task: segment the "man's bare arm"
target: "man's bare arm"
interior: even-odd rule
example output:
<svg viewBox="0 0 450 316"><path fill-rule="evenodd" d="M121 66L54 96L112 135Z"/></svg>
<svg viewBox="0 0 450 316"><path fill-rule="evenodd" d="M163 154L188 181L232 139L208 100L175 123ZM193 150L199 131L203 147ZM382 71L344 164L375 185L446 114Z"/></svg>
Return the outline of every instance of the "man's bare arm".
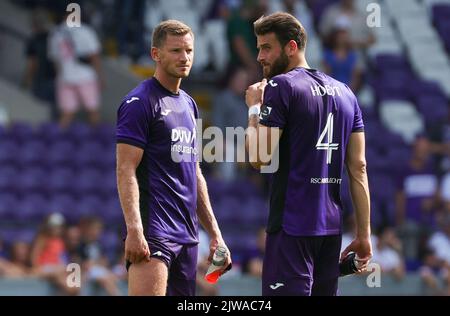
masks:
<svg viewBox="0 0 450 316"><path fill-rule="evenodd" d="M127 228L127 236L125 253L126 259L132 262L138 262L149 255L149 249L144 237L144 233L139 208L139 189L136 174L136 170L143 156L143 150L137 147L125 144L117 144L117 181L119 196Z"/></svg>
<svg viewBox="0 0 450 316"><path fill-rule="evenodd" d="M348 145L346 155L346 164L350 185L350 191L354 207L357 228L356 237L351 244L347 246L340 256L342 260L349 252L354 251L357 255L357 260L361 263L360 270L365 270L369 261L372 256L372 248L370 236L371 232L370 225L370 198L367 173L366 169L365 148L365 139L364 133L352 133Z"/></svg>
<svg viewBox="0 0 450 316"><path fill-rule="evenodd" d="M366 238L370 238L370 197L366 167L365 150L365 144L364 133L353 133L351 134L347 150L346 161L347 172L349 176L350 190L351 195L355 211L357 226L357 237Z"/></svg>
<svg viewBox="0 0 450 316"><path fill-rule="evenodd" d="M258 123L259 119L257 115L252 115L249 119L248 128L246 132L246 139L245 141L246 149L249 154L249 160L251 165L256 169L261 169L261 166L266 166L270 164L272 157L281 137L282 131L280 128L267 127Z"/></svg>

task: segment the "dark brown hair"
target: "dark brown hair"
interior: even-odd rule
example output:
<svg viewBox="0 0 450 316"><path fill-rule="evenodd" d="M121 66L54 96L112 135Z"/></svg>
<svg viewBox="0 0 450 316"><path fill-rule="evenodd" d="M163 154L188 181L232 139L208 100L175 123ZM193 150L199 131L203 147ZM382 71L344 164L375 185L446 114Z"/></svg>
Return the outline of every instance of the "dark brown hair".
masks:
<svg viewBox="0 0 450 316"><path fill-rule="evenodd" d="M165 41L168 34L178 36L183 36L187 34L191 34L192 38L194 35L190 27L183 23L177 20L167 20L162 22L154 29L152 37L152 46L158 48L162 47Z"/></svg>
<svg viewBox="0 0 450 316"><path fill-rule="evenodd" d="M307 39L307 35L305 30L301 23L293 16L290 14L281 12L277 12L267 16L261 16L258 20L254 22L254 31L256 35L265 35L273 32L276 36L282 47L284 47L290 40L294 40L300 50L304 51L306 45Z"/></svg>

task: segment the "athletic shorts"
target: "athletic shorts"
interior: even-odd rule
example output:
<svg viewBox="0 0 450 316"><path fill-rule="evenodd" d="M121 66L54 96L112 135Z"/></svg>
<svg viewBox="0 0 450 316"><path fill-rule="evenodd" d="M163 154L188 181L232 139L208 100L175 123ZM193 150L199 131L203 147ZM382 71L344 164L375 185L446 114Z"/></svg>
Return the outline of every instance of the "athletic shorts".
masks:
<svg viewBox="0 0 450 316"><path fill-rule="evenodd" d="M147 239L152 258L156 258L164 262L168 268L168 276L169 274L167 293L168 296L194 296L196 289L197 258L198 254L198 244L193 244L185 245L176 243L161 237L156 237ZM126 261L126 267L128 271L131 264L129 261Z"/></svg>
<svg viewBox="0 0 450 316"><path fill-rule="evenodd" d="M341 235L325 236L307 236L299 237L291 236L280 230L279 232L267 234L265 257L264 255L262 282L262 292L263 296L276 296L280 295L289 296L335 296L337 293L337 289L339 273L339 261L341 245Z"/></svg>

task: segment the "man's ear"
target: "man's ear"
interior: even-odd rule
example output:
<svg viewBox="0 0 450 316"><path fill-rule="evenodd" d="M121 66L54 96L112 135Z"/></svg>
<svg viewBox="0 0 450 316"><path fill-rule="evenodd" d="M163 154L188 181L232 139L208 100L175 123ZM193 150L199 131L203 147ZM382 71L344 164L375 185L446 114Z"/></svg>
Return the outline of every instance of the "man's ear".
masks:
<svg viewBox="0 0 450 316"><path fill-rule="evenodd" d="M160 60L159 49L156 47L152 47L151 50L151 56L152 58L155 62L159 62Z"/></svg>
<svg viewBox="0 0 450 316"><path fill-rule="evenodd" d="M290 57L297 52L298 48L298 47L297 43L293 40L291 40L287 43L286 48L287 46L287 55Z"/></svg>

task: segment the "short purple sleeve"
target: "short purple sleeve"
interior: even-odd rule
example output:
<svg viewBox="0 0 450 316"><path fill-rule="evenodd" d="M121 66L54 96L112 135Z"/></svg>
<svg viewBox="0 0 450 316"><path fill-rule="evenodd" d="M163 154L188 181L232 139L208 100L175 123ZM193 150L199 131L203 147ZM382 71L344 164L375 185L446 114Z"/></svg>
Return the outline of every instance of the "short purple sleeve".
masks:
<svg viewBox="0 0 450 316"><path fill-rule="evenodd" d="M280 80L275 79L269 81L265 89L264 94L264 100L263 104L261 108L260 119L259 123L266 126L271 127L277 127L283 129L286 125L288 121L289 105L289 96L291 92L289 86L285 82Z"/></svg>
<svg viewBox="0 0 450 316"><path fill-rule="evenodd" d="M132 97L122 103L117 112L117 116L116 139L117 143L124 143L139 147L143 149L147 146L150 124L152 117L151 113L144 103L137 97Z"/></svg>
<svg viewBox="0 0 450 316"><path fill-rule="evenodd" d="M353 125L352 132L360 132L364 131L364 125L363 121L362 114L360 107L355 97L354 106L354 110L355 112Z"/></svg>

